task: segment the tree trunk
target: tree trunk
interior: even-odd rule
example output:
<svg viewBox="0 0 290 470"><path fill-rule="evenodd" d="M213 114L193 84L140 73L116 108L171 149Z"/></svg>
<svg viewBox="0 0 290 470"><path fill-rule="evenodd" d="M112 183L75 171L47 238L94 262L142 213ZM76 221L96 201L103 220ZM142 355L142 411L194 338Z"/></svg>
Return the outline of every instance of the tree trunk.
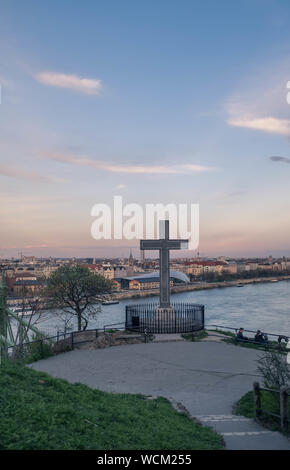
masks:
<svg viewBox="0 0 290 470"><path fill-rule="evenodd" d="M82 329L82 317L80 311L77 311L78 325L78 331L81 331Z"/></svg>
<svg viewBox="0 0 290 470"><path fill-rule="evenodd" d="M84 331L87 329L88 324L88 320L85 318L83 318L84 322L83 332Z"/></svg>

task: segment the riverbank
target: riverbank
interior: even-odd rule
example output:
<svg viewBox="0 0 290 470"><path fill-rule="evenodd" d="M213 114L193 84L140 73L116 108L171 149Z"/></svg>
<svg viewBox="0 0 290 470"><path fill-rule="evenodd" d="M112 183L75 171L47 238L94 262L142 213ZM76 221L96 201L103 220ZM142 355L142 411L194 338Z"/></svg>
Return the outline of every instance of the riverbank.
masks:
<svg viewBox="0 0 290 470"><path fill-rule="evenodd" d="M253 279L238 282L245 287L235 287L238 281L222 283L199 283L175 288L175 294L171 296L171 302L195 303L205 305L205 313L206 323L235 327L243 326L250 330L261 330L277 334L288 333L289 327L289 309L290 301L289 276L285 282L272 282L268 279L255 280L253 285ZM148 291L140 292L144 297L134 297L138 292L131 291L115 293L119 298L119 304L106 305L102 307L96 318L90 320L89 328L97 328L102 329L104 326L124 322L126 317L126 305L153 302L158 302L159 291L157 289L150 292L154 297L148 296ZM63 331L63 324L62 315L58 315L59 312L47 309L43 313L39 327L50 336L56 335L58 330ZM73 329L78 328L73 321ZM222 287L232 287L223 290Z"/></svg>
<svg viewBox="0 0 290 470"><path fill-rule="evenodd" d="M236 279L232 281L212 282L198 282L190 284L184 284L177 286L171 287L171 294L176 294L184 292L195 291L220 288L241 286L251 284L266 283L268 282L290 280L290 275L285 275L285 276L261 278L245 279ZM152 290L140 291L134 291L118 292L111 294L110 298L113 300L121 300L141 298L151 297L159 295L159 289L150 289Z"/></svg>
<svg viewBox="0 0 290 470"><path fill-rule="evenodd" d="M284 275L286 276L270 277L264 277L248 279L236 279L231 281L227 281L205 282L205 281L188 284L183 284L171 287L170 292L172 294L176 294L193 291L200 291L208 289L212 289L241 286L250 284L269 283L275 281L279 282L281 281L290 280L290 275ZM129 299L147 298L150 297L159 296L159 288L141 291L132 290L130 291L113 292L107 296L107 300L117 300L119 301ZM19 299L9 298L7 301L8 306L14 306ZM28 298L25 303L29 304L29 301L33 301L33 298Z"/></svg>

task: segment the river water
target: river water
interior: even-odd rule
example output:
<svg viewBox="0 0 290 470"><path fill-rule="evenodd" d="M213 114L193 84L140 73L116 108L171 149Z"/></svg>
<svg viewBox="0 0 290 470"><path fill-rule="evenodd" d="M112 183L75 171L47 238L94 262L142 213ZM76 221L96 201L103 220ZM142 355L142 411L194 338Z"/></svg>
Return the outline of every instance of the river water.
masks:
<svg viewBox="0 0 290 470"><path fill-rule="evenodd" d="M290 280L273 283L271 282L256 284L251 284L240 287L217 288L173 294L171 298L172 302L188 302L205 304L205 325L214 324L237 328L241 327L252 330L260 329L265 332L279 334L290 334ZM150 297L146 298L122 300L119 304L104 306L96 319L89 322L89 328L102 328L106 325L125 321L125 306L131 304L157 302L159 297ZM38 328L50 335L56 334L57 330L63 331L63 323L58 313L48 311L43 313ZM77 329L75 321L72 329Z"/></svg>

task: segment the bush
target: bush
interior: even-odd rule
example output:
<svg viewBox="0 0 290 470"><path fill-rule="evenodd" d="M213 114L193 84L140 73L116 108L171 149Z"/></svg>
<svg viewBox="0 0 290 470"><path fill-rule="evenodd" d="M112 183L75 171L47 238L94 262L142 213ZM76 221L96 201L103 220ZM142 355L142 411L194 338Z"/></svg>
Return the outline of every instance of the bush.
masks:
<svg viewBox="0 0 290 470"><path fill-rule="evenodd" d="M53 347L53 343L47 339L40 335L35 334L32 338L31 342L22 346L15 346L13 354L13 358L20 362L29 363L33 362L50 357L50 356L54 355Z"/></svg>
<svg viewBox="0 0 290 470"><path fill-rule="evenodd" d="M261 374L263 378L264 384L267 388L271 388L279 390L285 386L290 386L290 368L286 361L286 357L280 353L272 351L267 351L263 356L259 357L258 361L258 365L257 369Z"/></svg>

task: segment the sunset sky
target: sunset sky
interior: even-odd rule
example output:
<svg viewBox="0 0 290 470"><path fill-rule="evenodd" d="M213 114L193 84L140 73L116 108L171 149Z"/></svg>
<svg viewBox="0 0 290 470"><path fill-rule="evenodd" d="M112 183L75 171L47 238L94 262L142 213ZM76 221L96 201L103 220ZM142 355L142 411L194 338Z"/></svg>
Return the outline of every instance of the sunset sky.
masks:
<svg viewBox="0 0 290 470"><path fill-rule="evenodd" d="M128 256L129 247L138 247L138 241L95 241L91 236L91 207L97 203L112 204L114 195L122 195L125 203L200 203L200 253L204 256L290 255L290 106L287 102L287 83L290 79L290 0L175 0L134 1L62 0L2 0L0 15L0 78L1 90L0 125L0 257L17 256L19 252L41 256Z"/></svg>

